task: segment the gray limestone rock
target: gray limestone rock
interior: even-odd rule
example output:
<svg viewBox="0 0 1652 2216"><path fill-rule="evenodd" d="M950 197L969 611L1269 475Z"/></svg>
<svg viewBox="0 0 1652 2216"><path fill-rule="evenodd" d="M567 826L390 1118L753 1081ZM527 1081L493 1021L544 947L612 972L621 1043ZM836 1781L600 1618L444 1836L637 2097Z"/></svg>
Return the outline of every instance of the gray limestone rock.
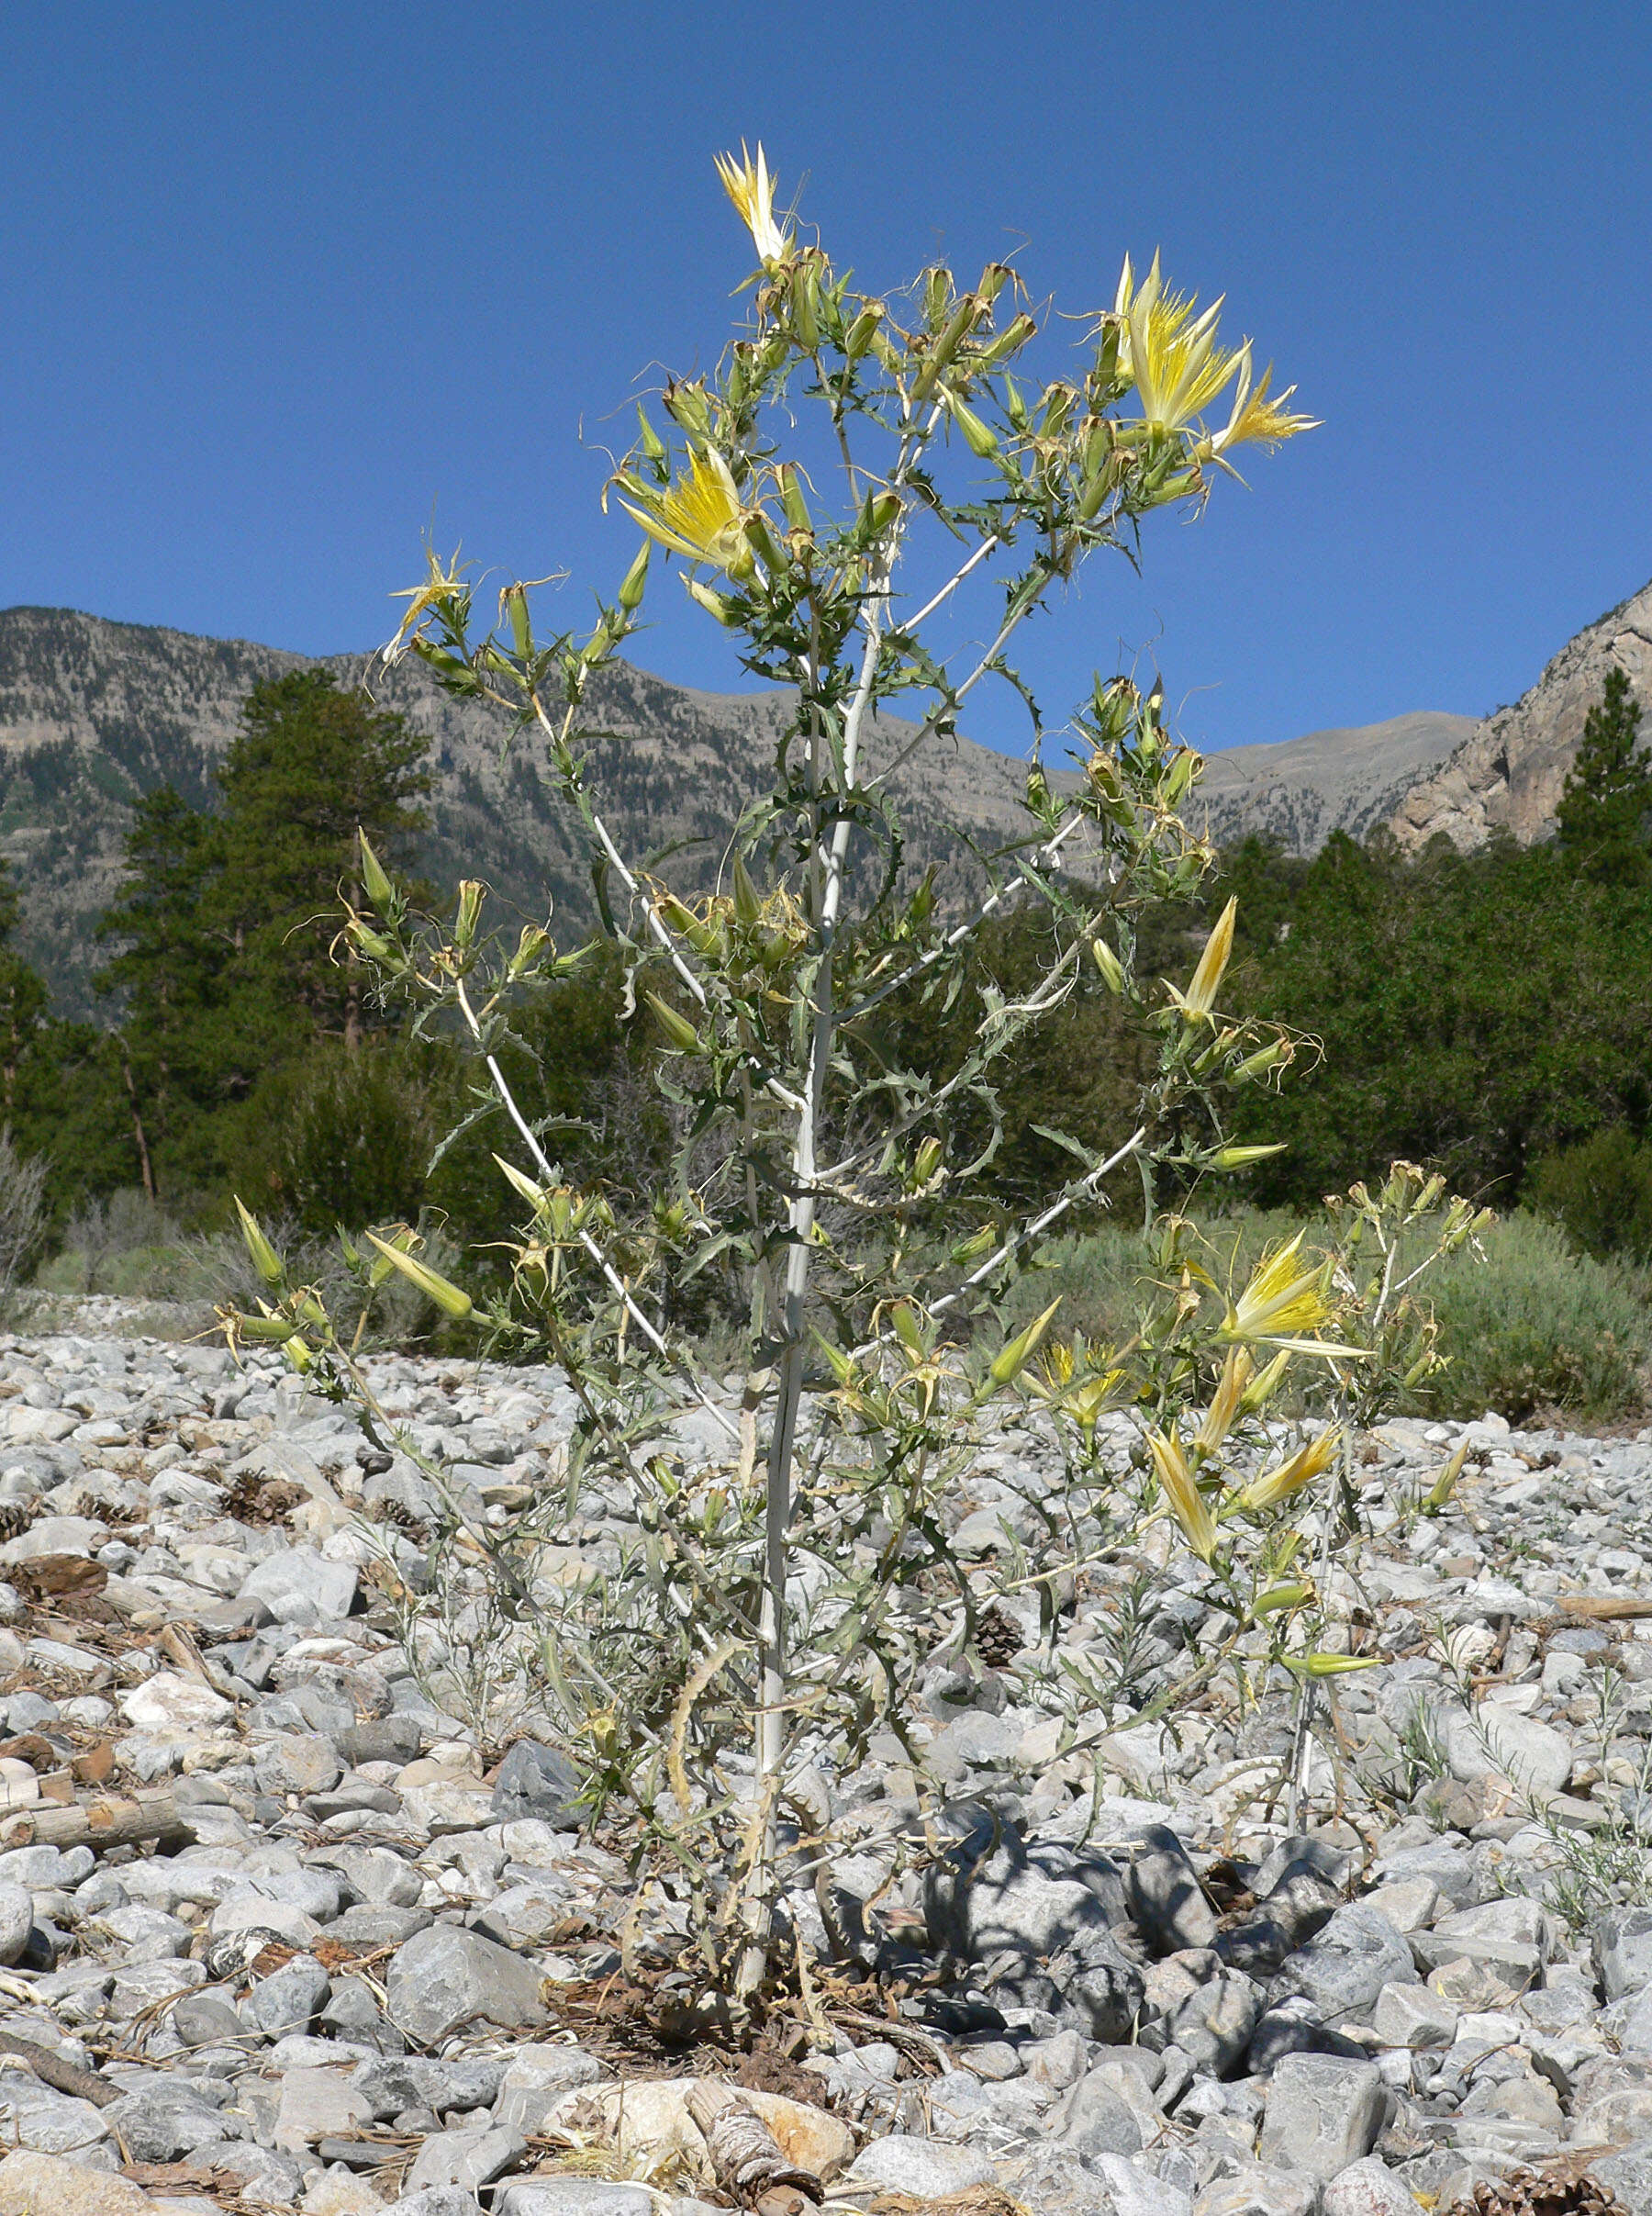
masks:
<svg viewBox="0 0 1652 2216"><path fill-rule="evenodd" d="M1421 2216L1421 2204L1410 2190L1377 2156L1361 2158L1336 2175L1325 2188L1322 2216Z"/></svg>
<svg viewBox="0 0 1652 2216"><path fill-rule="evenodd" d="M172 2025L184 2046L191 2048L238 2044L246 2040L246 2029L236 2009L218 1994L204 1993L185 1995L176 2005L172 2013Z"/></svg>
<svg viewBox="0 0 1652 2216"><path fill-rule="evenodd" d="M526 2141L513 2129L492 2128L473 2130L454 2130L430 2134L424 2143L407 2176L407 2189L409 2193L434 2187L455 2187L474 2198L519 2162L526 2151Z"/></svg>
<svg viewBox="0 0 1652 2216"><path fill-rule="evenodd" d="M1003 1833L989 1820L975 1827L945 1861L932 1867L925 1883L924 1908L932 1942L938 1949L975 1962L1010 1953L1032 1961L1067 1952L1081 1960L1091 1945L1127 1919L1124 1882L1113 1860L1106 1854Z"/></svg>
<svg viewBox="0 0 1652 2216"><path fill-rule="evenodd" d="M905 2134L892 2134L865 2146L843 2177L843 2184L876 2192L905 2194L918 2200L937 2199L994 2182L995 2166L991 2157L977 2150ZM520 2210L519 2216L539 2216L537 2211Z"/></svg>
<svg viewBox="0 0 1652 2216"><path fill-rule="evenodd" d="M1622 2201L1632 2216L1652 2216L1652 2138L1644 2138L1592 2159L1590 2174Z"/></svg>
<svg viewBox="0 0 1652 2216"><path fill-rule="evenodd" d="M385 1980L389 2014L401 2031L427 2045L477 2018L510 2030L544 2024L547 2015L540 1998L541 1973L531 1961L473 1932L438 1924L408 1940L390 1961Z"/></svg>
<svg viewBox="0 0 1652 2216"><path fill-rule="evenodd" d="M532 1740L519 1739L509 1748L499 1767L493 1792L493 1818L498 1822L539 1819L560 1830L576 1830L586 1813L575 1804L582 1782L572 1763L555 1750Z"/></svg>
<svg viewBox="0 0 1652 2216"><path fill-rule="evenodd" d="M1249 1978L1236 1971L1222 1972L1185 1999L1165 2023L1166 2036L1200 2070L1220 2078L1235 2069L1250 2047L1260 2012L1260 1996Z"/></svg>
<svg viewBox="0 0 1652 2216"><path fill-rule="evenodd" d="M1156 1953L1212 1945L1218 1932L1217 1919L1178 1836L1166 1826L1153 1826L1142 1831L1140 1845L1133 1849L1125 1877L1125 1905L1131 1919Z"/></svg>
<svg viewBox="0 0 1652 2216"><path fill-rule="evenodd" d="M1130 2154L1139 2151L1144 2142L1140 2120L1114 2086L1099 2073L1089 2073L1071 2087L1049 2111L1044 2123L1049 2133L1066 2147L1086 2157L1105 2153Z"/></svg>
<svg viewBox="0 0 1652 2216"><path fill-rule="evenodd" d="M1298 2054L1283 2058L1268 2084L1258 2152L1263 2164L1327 2180L1369 2153L1381 2129L1387 2105L1383 2079L1375 2065L1334 2056Z"/></svg>
<svg viewBox="0 0 1652 2216"><path fill-rule="evenodd" d="M1652 1907L1613 1907L1595 1919L1591 1934L1592 1961L1608 2002L1642 1990L1652 1983Z"/></svg>
<svg viewBox="0 0 1652 2216"><path fill-rule="evenodd" d="M1356 1903L1338 1910L1312 1941L1289 1956L1270 1983L1267 1996L1270 2007L1298 1995L1309 2001L1321 2022L1366 2021L1384 1985L1412 1980L1415 1975L1411 1946L1380 1915Z"/></svg>
<svg viewBox="0 0 1652 2216"><path fill-rule="evenodd" d="M493 2207L497 2216L658 2216L655 2196L643 2188L596 2178L542 2177L504 2188L494 2196ZM414 2216L450 2216L450 2210L414 2211Z"/></svg>
<svg viewBox="0 0 1652 2216"><path fill-rule="evenodd" d="M279 1622L302 1626L332 1625L347 1617L355 1597L358 1573L352 1563L332 1561L307 1547L282 1548L254 1566L240 1587L240 1597L259 1600Z"/></svg>
<svg viewBox="0 0 1652 2216"><path fill-rule="evenodd" d="M33 1894L19 1884L0 1882L0 1964L9 1966L18 1963L28 1946L34 1919Z"/></svg>
<svg viewBox="0 0 1652 2216"><path fill-rule="evenodd" d="M240 2014L245 2026L274 2040L289 2032L307 2031L330 1997L331 1982L327 1971L310 1955L298 1955L256 1985L241 2006Z"/></svg>

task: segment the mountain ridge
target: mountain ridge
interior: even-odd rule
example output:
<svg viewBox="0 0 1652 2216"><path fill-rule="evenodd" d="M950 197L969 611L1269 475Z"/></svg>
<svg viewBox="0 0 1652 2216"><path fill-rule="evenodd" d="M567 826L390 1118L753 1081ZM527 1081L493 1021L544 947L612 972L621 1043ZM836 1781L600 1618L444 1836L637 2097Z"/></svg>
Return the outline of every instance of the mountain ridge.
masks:
<svg viewBox="0 0 1652 2216"><path fill-rule="evenodd" d="M1613 666L1623 668L1639 702L1652 702L1652 586L1650 582L1574 634L1545 665L1536 681L1514 702L1492 711L1434 774L1419 780L1401 800L1391 818L1391 830L1403 849L1413 853L1440 834L1465 851L1504 830L1524 845L1552 830L1568 771L1577 752L1589 710L1601 699L1607 672Z"/></svg>
<svg viewBox="0 0 1652 2216"><path fill-rule="evenodd" d="M323 666L349 685L368 673L368 655L307 656L252 641L213 639L163 626L132 625L72 610L24 607L0 610L0 851L15 868L22 895L21 950L47 975L65 1013L97 1013L91 977L102 957L92 926L120 882L122 837L138 797L169 781L195 806L211 802L213 767L235 733L240 700L256 682L301 667ZM592 776L622 850L637 863L670 848L674 880L694 890L714 879L732 809L760 793L790 708L783 690L724 695L677 686L622 662L597 673L590 696ZM418 866L439 886L480 874L505 915L580 927L592 914L591 879L576 827L526 742L506 750L507 722L497 711L451 699L414 657L373 674L374 695L430 738L436 790ZM1189 819L1223 843L1256 829L1296 851L1312 851L1334 828L1361 835L1474 725L1426 711L1383 723L1211 755ZM935 867L941 899L955 905L981 875L977 849L999 847L1022 832L1024 763L961 737L931 742L890 779L909 830L910 861ZM872 763L897 755L914 727L886 716L868 733Z"/></svg>

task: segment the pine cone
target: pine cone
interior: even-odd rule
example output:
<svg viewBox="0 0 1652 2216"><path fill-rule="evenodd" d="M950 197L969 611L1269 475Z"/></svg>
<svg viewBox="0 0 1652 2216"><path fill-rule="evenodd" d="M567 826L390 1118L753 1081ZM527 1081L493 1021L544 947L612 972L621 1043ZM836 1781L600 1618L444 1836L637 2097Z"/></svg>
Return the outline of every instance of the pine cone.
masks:
<svg viewBox="0 0 1652 2216"><path fill-rule="evenodd" d="M995 1604L987 1609L977 1622L976 1644L983 1664L989 1669L1000 1669L1023 1650L1026 1641L1021 1628L1012 1617L999 1606Z"/></svg>

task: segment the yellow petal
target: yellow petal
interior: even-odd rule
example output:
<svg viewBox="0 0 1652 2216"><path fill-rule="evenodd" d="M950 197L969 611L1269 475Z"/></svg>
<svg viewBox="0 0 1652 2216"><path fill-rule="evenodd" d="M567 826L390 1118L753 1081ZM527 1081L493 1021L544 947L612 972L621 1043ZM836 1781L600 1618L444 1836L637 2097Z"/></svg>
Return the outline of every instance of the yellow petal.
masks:
<svg viewBox="0 0 1652 2216"><path fill-rule="evenodd" d="M739 161L731 152L716 156L716 167L723 187L749 229L760 258L765 265L785 259L790 249L790 236L776 222L773 207L776 180L769 173L761 140L753 158L742 140Z"/></svg>
<svg viewBox="0 0 1652 2216"><path fill-rule="evenodd" d="M1254 1371L1254 1363L1248 1349L1236 1344L1229 1349L1219 1383L1194 1444L1202 1454L1212 1454L1221 1447L1233 1424Z"/></svg>
<svg viewBox="0 0 1652 2216"><path fill-rule="evenodd" d="M1211 933L1186 993L1181 998L1181 1005L1187 1014L1209 1015L1232 954L1236 912L1236 898L1231 898Z"/></svg>
<svg viewBox="0 0 1652 2216"><path fill-rule="evenodd" d="M1298 1269L1302 1233L1260 1261L1248 1285L1229 1309L1222 1328L1231 1338L1296 1339L1318 1329L1332 1313L1321 1289L1321 1270Z"/></svg>
<svg viewBox="0 0 1652 2216"><path fill-rule="evenodd" d="M1175 1428L1168 1433L1149 1432L1148 1442L1161 1492L1194 1552L1208 1564L1214 1554L1217 1539L1215 1521L1189 1467Z"/></svg>
<svg viewBox="0 0 1652 2216"><path fill-rule="evenodd" d="M1323 1472L1332 1459L1341 1439L1340 1429L1333 1427L1278 1464L1256 1477L1240 1495L1241 1507L1256 1513L1274 1505L1296 1494Z"/></svg>

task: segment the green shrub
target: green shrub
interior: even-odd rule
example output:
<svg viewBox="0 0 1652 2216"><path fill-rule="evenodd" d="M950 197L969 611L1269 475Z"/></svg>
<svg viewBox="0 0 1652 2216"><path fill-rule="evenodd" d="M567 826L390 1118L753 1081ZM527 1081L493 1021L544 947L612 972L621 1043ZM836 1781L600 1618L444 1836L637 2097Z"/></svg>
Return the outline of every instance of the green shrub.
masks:
<svg viewBox="0 0 1652 2216"><path fill-rule="evenodd" d="M1601 1259L1615 1255L1644 1262L1652 1259L1652 1144L1635 1140L1625 1125L1615 1125L1595 1133L1590 1139L1538 1161L1526 1182L1525 1196L1530 1207L1564 1226L1574 1245Z"/></svg>
<svg viewBox="0 0 1652 2216"><path fill-rule="evenodd" d="M449 1100L428 1067L430 1058L397 1038L368 1041L351 1053L337 1040L320 1044L300 1063L264 1081L248 1106L245 1151L234 1181L273 1216L286 1216L302 1235L325 1237L340 1224L352 1231L396 1220L417 1221L429 1198L425 1172L448 1124Z"/></svg>
<svg viewBox="0 0 1652 2216"><path fill-rule="evenodd" d="M1056 1336L1066 1339L1080 1330L1089 1340L1113 1344L1130 1336L1145 1296L1142 1281L1151 1269L1151 1252L1139 1229L1109 1224L1094 1233L1054 1242L1044 1249L1040 1267L1024 1274L1009 1288L996 1311L997 1325L1007 1333L1022 1327L1059 1295L1055 1324Z"/></svg>
<svg viewBox="0 0 1652 2216"><path fill-rule="evenodd" d="M1427 1382L1421 1397L1428 1413L1471 1418L1491 1408L1515 1423L1549 1407L1584 1420L1605 1421L1634 1413L1643 1405L1652 1337L1647 1311L1628 1271L1574 1250L1559 1226L1522 1211L1492 1226L1484 1237L1485 1261L1466 1251L1442 1266L1430 1289L1446 1368Z"/></svg>
<svg viewBox="0 0 1652 2216"><path fill-rule="evenodd" d="M1560 1226L1523 1211L1493 1224L1483 1236L1484 1261L1467 1249L1432 1271L1424 1292L1439 1325L1439 1348L1448 1365L1423 1386L1413 1404L1420 1413L1471 1419L1492 1408L1513 1423L1550 1408L1581 1420L1608 1421L1634 1413L1644 1404L1652 1353L1652 1314L1636 1274L1574 1249ZM1054 1333L1116 1343L1129 1337L1149 1295L1151 1255L1138 1230L1110 1226L1046 1248L1050 1266L1028 1272L1008 1293L999 1313L1006 1329L1021 1326L1060 1293ZM1299 1226L1280 1211L1236 1210L1209 1226L1203 1261L1219 1283L1245 1281L1264 1249ZM1323 1216L1305 1227L1309 1247L1330 1237Z"/></svg>

